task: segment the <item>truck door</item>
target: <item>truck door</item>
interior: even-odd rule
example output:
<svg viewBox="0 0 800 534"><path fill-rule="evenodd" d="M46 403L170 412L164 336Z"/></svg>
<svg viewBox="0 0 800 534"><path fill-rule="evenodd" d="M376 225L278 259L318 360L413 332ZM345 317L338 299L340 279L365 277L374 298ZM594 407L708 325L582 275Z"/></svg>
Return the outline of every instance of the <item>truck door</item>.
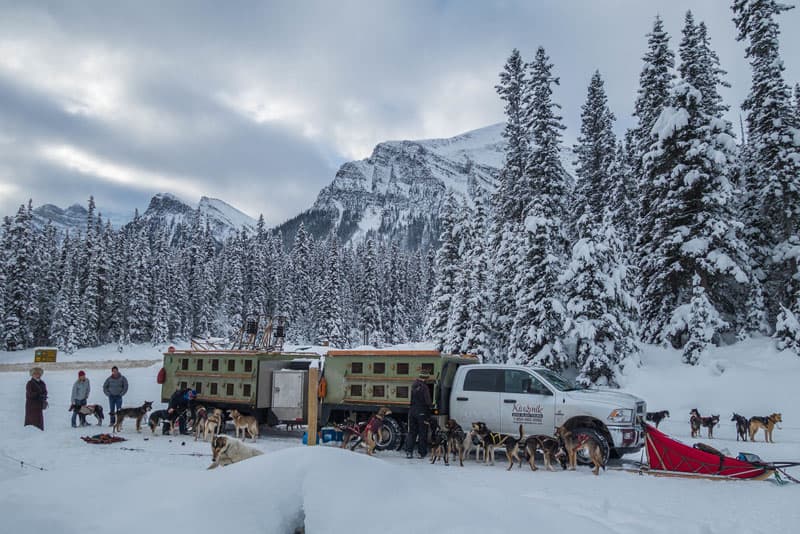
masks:
<svg viewBox="0 0 800 534"><path fill-rule="evenodd" d="M453 414L457 414L456 421L466 430L473 422L483 422L492 430L498 429L500 425L500 391L502 391L503 369L473 369L468 370L464 379L463 387L460 391L456 390L452 401L451 410Z"/></svg>
<svg viewBox="0 0 800 534"><path fill-rule="evenodd" d="M554 431L555 398L552 391L534 376L525 370L507 369L504 373L504 391L500 394L501 432L517 436L519 432L519 425L523 424L525 436L537 434L553 435Z"/></svg>

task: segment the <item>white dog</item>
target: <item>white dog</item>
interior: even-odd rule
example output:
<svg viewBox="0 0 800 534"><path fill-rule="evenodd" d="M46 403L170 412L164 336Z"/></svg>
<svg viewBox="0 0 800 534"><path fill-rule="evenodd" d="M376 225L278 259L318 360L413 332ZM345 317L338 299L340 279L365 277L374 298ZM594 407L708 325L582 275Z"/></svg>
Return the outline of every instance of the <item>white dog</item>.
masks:
<svg viewBox="0 0 800 534"><path fill-rule="evenodd" d="M212 448L212 463L207 469L212 469L220 466L225 466L263 454L260 450L248 446L241 441L237 439L222 435L213 437L211 444Z"/></svg>

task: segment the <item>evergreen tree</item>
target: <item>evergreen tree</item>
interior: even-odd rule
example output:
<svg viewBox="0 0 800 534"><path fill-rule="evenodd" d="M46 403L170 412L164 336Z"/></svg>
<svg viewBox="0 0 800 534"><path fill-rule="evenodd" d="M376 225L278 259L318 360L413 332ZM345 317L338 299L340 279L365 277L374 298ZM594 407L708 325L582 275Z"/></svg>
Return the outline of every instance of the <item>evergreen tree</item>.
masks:
<svg viewBox="0 0 800 534"><path fill-rule="evenodd" d="M402 258L397 242L392 242L384 266L386 274L386 295L388 296L383 317L385 317L384 326L387 341L395 344L407 342L409 338L408 331L409 327L406 300L404 289L406 273L404 268L406 265Z"/></svg>
<svg viewBox="0 0 800 534"><path fill-rule="evenodd" d="M457 251L454 261L449 267L453 270L453 291L450 295L450 300L442 347L443 351L449 353L458 353L462 351L470 326L470 314L469 301L472 289L470 285L471 274L466 263L462 259L469 255L473 246L472 237L469 230L469 222L473 215L470 209L465 206L459 208L451 235L452 243Z"/></svg>
<svg viewBox="0 0 800 534"><path fill-rule="evenodd" d="M610 222L610 212L607 212L601 224L587 217L579 221L585 237L578 240L573 247L571 261L558 281L565 286L566 309L570 316L566 335L574 340L576 348L576 365L579 369L578 382L587 385L596 384L617 386L617 373L623 366L626 358L638 351L633 323L630 318L635 308L635 301L626 288L628 273L623 251L623 246Z"/></svg>
<svg viewBox="0 0 800 534"><path fill-rule="evenodd" d="M30 256L32 241L28 213L21 204L13 221L6 230L7 239L6 254L6 298L4 324L4 344L9 348L22 349L33 344L33 336L28 319L31 315L32 304L29 299L33 291L30 275Z"/></svg>
<svg viewBox="0 0 800 534"><path fill-rule="evenodd" d="M463 270L468 274L466 284L469 289L467 304L467 309L469 313L469 325L460 352L473 353L486 359L490 356L491 350L489 335L491 324L491 303L492 272L487 268L491 263L488 244L487 227L488 221L487 200L481 190L475 196L475 208L468 228L470 245L463 259Z"/></svg>
<svg viewBox="0 0 800 534"><path fill-rule="evenodd" d="M558 83L558 78L552 75L552 66L544 49L540 46L530 67L531 97L530 129L532 142L531 154L526 166L526 177L534 194L526 209L524 223L512 228L516 240L511 249L516 252L514 259L515 314L509 338L509 354L516 362L524 364L532 362L557 370L565 368L569 362L562 341L563 329L566 318L557 280L563 264L568 242L562 217L567 212L565 202L568 191L566 175L561 165L559 150L562 129L561 118L556 112L559 107L552 99L552 86Z"/></svg>
<svg viewBox="0 0 800 534"><path fill-rule="evenodd" d="M578 222L585 214L591 221L596 221L604 214L607 191L612 182L611 175L615 158L616 140L612 129L615 118L608 105L603 82L599 71L595 71L589 85L586 102L582 105L581 124L581 132L574 150L577 157L577 171L578 179L573 198L573 207L571 211L576 232L579 237L584 235Z"/></svg>
<svg viewBox="0 0 800 534"><path fill-rule="evenodd" d="M618 142L615 151L614 157L608 172L609 180L603 187L605 196L603 203L611 212L611 223L617 230L617 234L622 241L626 256L630 256L634 245L637 213L636 209L637 187L630 161L630 153L624 142Z"/></svg>
<svg viewBox="0 0 800 534"><path fill-rule="evenodd" d="M360 321L364 344L371 344L378 347L383 343L384 339L381 314L379 280L378 263L375 243L372 238L368 238L365 247L363 278L363 284L360 307Z"/></svg>
<svg viewBox="0 0 800 534"><path fill-rule="evenodd" d="M741 238L742 225L736 219L733 207L734 189L728 177L734 161L734 143L729 124L719 118L707 115L702 106L702 95L687 83L682 82L673 89L670 105L662 113L654 128L658 133L659 141L647 158L647 172L655 193L651 208L654 224L648 240L640 238L640 273L642 285L642 322L644 339L649 342L670 342L677 348L685 344L687 333L685 321L672 322L676 309L688 303L692 285L688 273L698 273L717 311L736 321L738 310L748 293L749 250Z"/></svg>
<svg viewBox="0 0 800 534"><path fill-rule="evenodd" d="M493 274L491 323L489 343L496 359L504 360L508 345L508 335L513 321L514 307L513 269L511 244L514 240L512 229L518 229L524 216L524 211L531 199L530 191L526 186L526 171L530 157L530 127L529 122L531 87L527 75L527 67L518 50L514 48L500 75L500 82L496 87L496 91L505 103L506 124L502 135L506 141L503 167L500 172L497 187L492 198L493 212L491 249L493 260L491 264ZM439 330L440 337L443 332Z"/></svg>
<svg viewBox="0 0 800 534"><path fill-rule="evenodd" d="M770 319L776 316L782 306L790 309L795 305L792 301L798 294L798 282L792 278L797 271L797 257L777 253L777 248L798 240L798 229L800 225L800 150L798 146L795 113L792 108L790 90L783 78L783 65L779 51L779 29L777 17L792 7L773 0L734 0L732 7L739 40L747 41L746 56L750 61L752 72L752 87L742 106L747 113L748 143L744 151L744 177L747 193L744 203L745 220L749 240L764 275L763 281ZM776 262L777 255L788 259L783 262Z"/></svg>
<svg viewBox="0 0 800 534"><path fill-rule="evenodd" d="M640 76L638 94L635 105L634 117L638 118L638 124L632 131L632 144L634 155L634 176L642 177L642 158L650 149L652 142L651 131L662 110L666 105L669 95L670 84L674 76L674 53L669 47L669 34L664 30L661 18L657 15L651 32L647 34L648 40L648 48L643 58L644 63ZM642 207L642 211L646 211L646 207Z"/></svg>
<svg viewBox="0 0 800 534"><path fill-rule="evenodd" d="M702 284L700 275L694 274L692 280L692 298L689 307L688 327L689 331L689 338L684 348L682 360L685 364L696 365L703 356L707 353L707 349L720 329L725 327L726 323L720 318L713 305L709 302Z"/></svg>
<svg viewBox="0 0 800 534"><path fill-rule="evenodd" d="M435 256L435 262L436 284L432 292L426 320L426 337L434 341L438 350L443 350L448 333L447 329L450 316L451 303L457 289L456 284L459 271L459 262L460 234L457 233L458 213L461 208L451 192L446 198L444 205L441 210L442 231L440 235L441 245Z"/></svg>
<svg viewBox="0 0 800 534"><path fill-rule="evenodd" d="M315 297L315 307L318 319L318 334L317 341L322 344L328 344L333 347L344 348L348 346L347 332L344 320L344 313L342 309L342 279L340 251L339 243L336 234L331 232L325 245L326 253L321 285Z"/></svg>

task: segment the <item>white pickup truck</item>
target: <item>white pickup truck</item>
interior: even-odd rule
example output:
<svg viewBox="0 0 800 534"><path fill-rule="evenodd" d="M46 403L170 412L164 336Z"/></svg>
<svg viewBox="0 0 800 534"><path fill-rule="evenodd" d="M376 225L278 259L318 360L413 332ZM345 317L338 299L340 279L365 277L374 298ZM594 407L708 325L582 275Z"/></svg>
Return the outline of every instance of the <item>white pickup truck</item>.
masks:
<svg viewBox="0 0 800 534"><path fill-rule="evenodd" d="M517 435L521 423L526 436L537 434L553 435L556 427L564 425L571 430L591 435L604 445L606 458L638 451L644 445L640 421L646 414L646 401L631 394L608 390L582 389L550 370L543 368L498 364L461 365L441 384L446 391L439 392L449 398L449 416L466 428L471 422L483 421L492 431Z"/></svg>

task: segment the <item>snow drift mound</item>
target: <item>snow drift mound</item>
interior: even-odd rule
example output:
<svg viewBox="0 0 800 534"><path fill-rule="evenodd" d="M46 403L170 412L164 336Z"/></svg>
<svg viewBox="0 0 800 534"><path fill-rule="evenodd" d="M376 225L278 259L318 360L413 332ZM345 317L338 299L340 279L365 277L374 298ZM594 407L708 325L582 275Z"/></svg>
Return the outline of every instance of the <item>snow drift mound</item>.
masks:
<svg viewBox="0 0 800 534"><path fill-rule="evenodd" d="M415 462L411 465L394 465L377 458L332 448L289 448L211 471L204 470L210 462L205 457L194 472L154 466L152 470L118 465L112 470L93 469L45 472L15 480L13 485L5 485L3 503L0 507L10 532L100 533L137 534L149 529L159 532L190 532L194 534L227 532L280 534L291 533L302 524L308 533L337 533L358 525L369 531L376 528L385 533L403 533L432 530L441 533L494 532L514 516L520 525L551 523L537 514L543 511L534 500L488 488L478 488L461 480L456 466L446 481L426 475L427 461ZM606 530L582 517L563 515L552 523L566 530L591 529L593 533ZM479 502L481 513L469 512ZM75 499L63 499L64 494L75 495Z"/></svg>

